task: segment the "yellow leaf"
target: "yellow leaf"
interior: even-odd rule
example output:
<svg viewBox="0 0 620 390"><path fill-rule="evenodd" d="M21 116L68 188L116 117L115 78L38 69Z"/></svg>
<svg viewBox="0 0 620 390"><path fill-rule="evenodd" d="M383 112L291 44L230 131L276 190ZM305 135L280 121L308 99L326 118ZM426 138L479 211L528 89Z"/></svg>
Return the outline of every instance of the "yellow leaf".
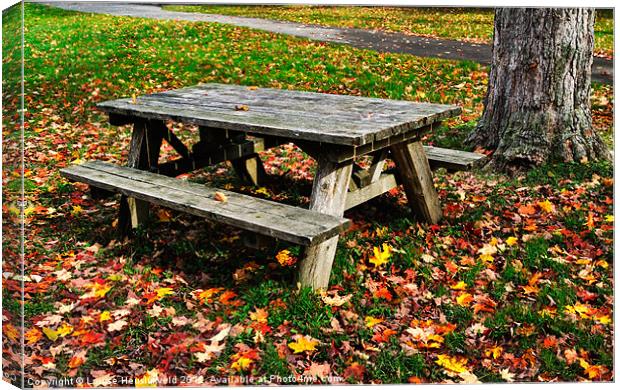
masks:
<svg viewBox="0 0 620 390"><path fill-rule="evenodd" d="M385 242L382 246L383 252L379 247L374 247L373 250L374 255L368 261L373 264L375 267L379 267L384 264L388 262L391 255L392 248L387 244Z"/></svg>
<svg viewBox="0 0 620 390"><path fill-rule="evenodd" d="M512 236L506 239L506 244L509 246L513 246L517 244L518 240L516 237L512 237Z"/></svg>
<svg viewBox="0 0 620 390"><path fill-rule="evenodd" d="M35 212L36 209L37 208L31 205L25 208L24 209L24 215L27 216L28 216Z"/></svg>
<svg viewBox="0 0 620 390"><path fill-rule="evenodd" d="M553 212L555 208L553 204L548 200L544 200L546 201L542 201L538 202L538 205L541 209L542 210L547 213L551 213Z"/></svg>
<svg viewBox="0 0 620 390"><path fill-rule="evenodd" d="M602 324L606 325L610 323L611 323L611 319L609 315L598 315L594 317L594 319Z"/></svg>
<svg viewBox="0 0 620 390"><path fill-rule="evenodd" d="M376 325L383 322L383 319L377 318L370 316L366 316L365 319L366 326L369 328L373 328Z"/></svg>
<svg viewBox="0 0 620 390"><path fill-rule="evenodd" d="M217 293L218 293L224 289L221 288L210 288L210 289L203 291L198 294L198 299L200 299L203 303L208 301L211 297Z"/></svg>
<svg viewBox="0 0 620 390"><path fill-rule="evenodd" d="M313 340L309 339L303 336L295 341L288 344L288 345L293 351L293 353L302 353L306 351L316 351L316 345L320 342L317 340Z"/></svg>
<svg viewBox="0 0 620 390"><path fill-rule="evenodd" d="M73 326L72 326L68 324L63 324L58 328L56 332L57 332L59 337L63 337L70 334L73 330Z"/></svg>
<svg viewBox="0 0 620 390"><path fill-rule="evenodd" d="M281 266L289 266L295 264L296 260L293 256L292 257L289 250L282 250L276 255L276 259Z"/></svg>
<svg viewBox="0 0 620 390"><path fill-rule="evenodd" d="M471 294L464 292L466 293L461 293L456 299L457 303L462 306L469 306L469 304L473 301L473 297Z"/></svg>
<svg viewBox="0 0 620 390"><path fill-rule="evenodd" d="M33 344L37 342L41 339L42 335L41 331L40 331L36 328L32 328L32 329L25 333L24 336L25 340L27 340L27 344ZM6 326L5 325L5 330L6 330ZM8 333L7 336L9 336ZM6 331L4 332L7 333ZM8 337L11 338L13 337Z"/></svg>
<svg viewBox="0 0 620 390"><path fill-rule="evenodd" d="M605 260L599 260L595 262L595 266L598 266L603 268L606 269L610 266L609 265Z"/></svg>
<svg viewBox="0 0 620 390"><path fill-rule="evenodd" d="M490 348L485 351L485 356L488 357L493 357L493 359L497 359L501 356L503 352L503 348L500 346L497 346Z"/></svg>
<svg viewBox="0 0 620 390"><path fill-rule="evenodd" d="M71 214L75 216L80 214L83 210L81 206L77 205L75 206L73 206L71 213Z"/></svg>
<svg viewBox="0 0 620 390"><path fill-rule="evenodd" d="M449 287L453 290L464 290L467 288L467 284L463 281L460 281Z"/></svg>
<svg viewBox="0 0 620 390"><path fill-rule="evenodd" d="M136 381L135 386L138 387L157 387L158 385L158 377L159 371L155 368L153 369L148 371L143 375L140 377L136 378Z"/></svg>
<svg viewBox="0 0 620 390"><path fill-rule="evenodd" d="M44 327L42 330L43 332L47 337L49 339L52 341L56 341L58 339L59 335L60 334L56 331L50 328Z"/></svg>
<svg viewBox="0 0 620 390"><path fill-rule="evenodd" d="M100 313L100 316L99 321L102 322L106 321L111 319L111 315L110 311L104 311Z"/></svg>
<svg viewBox="0 0 620 390"><path fill-rule="evenodd" d="M436 363L446 369L453 372L459 374L468 371L466 364L467 364L467 358L451 357L447 355L441 354L437 356Z"/></svg>
<svg viewBox="0 0 620 390"><path fill-rule="evenodd" d="M16 342L20 334L19 330L16 328L11 324L5 324L7 323L3 324L3 332L10 340Z"/></svg>
<svg viewBox="0 0 620 390"><path fill-rule="evenodd" d="M267 196L271 196L271 194L267 188L265 187L260 187L254 191L255 193L260 194Z"/></svg>
<svg viewBox="0 0 620 390"><path fill-rule="evenodd" d="M574 304L576 305L569 305L565 306L565 312L571 314L579 314L580 317L585 319L590 318L595 311L590 307L588 305L578 302Z"/></svg>
<svg viewBox="0 0 620 390"><path fill-rule="evenodd" d="M612 215L606 215L605 217L605 221L608 222L613 223L614 221L614 216Z"/></svg>
<svg viewBox="0 0 620 390"><path fill-rule="evenodd" d="M376 232L377 237L383 237L388 234L388 230L387 226L383 226L385 227L377 227L375 230L375 234Z"/></svg>
<svg viewBox="0 0 620 390"><path fill-rule="evenodd" d="M106 284L97 283L93 283L89 285L92 289L91 293L93 297L100 298L104 297L111 289L111 286L110 286Z"/></svg>
<svg viewBox="0 0 620 390"><path fill-rule="evenodd" d="M164 297L168 295L174 295L174 292L172 288L164 287L166 288L158 288L156 291L158 298L158 299L162 299Z"/></svg>
<svg viewBox="0 0 620 390"><path fill-rule="evenodd" d="M486 254L481 254L479 257L480 260L484 262L493 262L494 258L492 255Z"/></svg>
<svg viewBox="0 0 620 390"><path fill-rule="evenodd" d="M239 359L232 363L231 368L240 371L248 370L250 366L253 362L253 360L247 357L242 356Z"/></svg>
<svg viewBox="0 0 620 390"><path fill-rule="evenodd" d="M250 319L257 322L262 323L267 323L268 313L265 309L259 308L254 312L250 313Z"/></svg>
<svg viewBox="0 0 620 390"><path fill-rule="evenodd" d="M444 338L442 336L434 334L430 334L427 338L426 343L426 347L429 348L441 348L441 344L444 342Z"/></svg>

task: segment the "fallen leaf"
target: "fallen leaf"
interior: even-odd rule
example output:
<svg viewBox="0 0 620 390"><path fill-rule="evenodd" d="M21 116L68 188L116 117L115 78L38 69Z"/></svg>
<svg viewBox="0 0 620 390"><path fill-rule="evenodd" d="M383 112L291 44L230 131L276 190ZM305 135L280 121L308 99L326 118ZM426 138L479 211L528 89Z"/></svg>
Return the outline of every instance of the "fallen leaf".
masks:
<svg viewBox="0 0 620 390"><path fill-rule="evenodd" d="M119 331L123 329L128 323L126 320L121 319L107 325L109 326L107 328L109 332L115 331Z"/></svg>
<svg viewBox="0 0 620 390"><path fill-rule="evenodd" d="M378 318L377 318L370 316L366 316L365 319L365 323L368 328L372 328L376 325L381 323L385 320Z"/></svg>
<svg viewBox="0 0 620 390"><path fill-rule="evenodd" d="M437 357L436 363L444 368L449 371L459 374L468 371L467 365L467 359L463 357L452 357L448 355L443 354L439 354Z"/></svg>
<svg viewBox="0 0 620 390"><path fill-rule="evenodd" d="M305 336L301 336L295 341L288 344L289 348L291 348L295 354L302 353L308 351L308 352L316 350L316 345L318 345L319 341L310 339Z"/></svg>
<svg viewBox="0 0 620 390"><path fill-rule="evenodd" d="M384 243L382 246L383 252L380 248L376 247L373 248L373 256L369 260L375 267L379 267L384 264L388 262L391 255L392 248L388 244Z"/></svg>
<svg viewBox="0 0 620 390"><path fill-rule="evenodd" d="M227 196L221 192L215 192L214 197L215 200L221 202L227 202Z"/></svg>

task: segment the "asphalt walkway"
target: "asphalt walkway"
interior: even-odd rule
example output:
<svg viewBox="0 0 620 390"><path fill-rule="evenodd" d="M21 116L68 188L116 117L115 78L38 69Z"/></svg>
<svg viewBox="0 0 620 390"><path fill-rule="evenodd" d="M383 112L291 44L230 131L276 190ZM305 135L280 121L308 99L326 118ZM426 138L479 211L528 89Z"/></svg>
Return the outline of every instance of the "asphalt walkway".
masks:
<svg viewBox="0 0 620 390"><path fill-rule="evenodd" d="M167 20L179 20L199 22L214 22L251 28L327 42L350 45L354 47L373 50L381 52L404 53L422 57L427 57L457 60L468 60L488 65L491 60L491 46L451 40L419 37L398 33L391 33L349 28L326 27L285 21L210 14L168 11L157 5L141 4L134 4L74 2L62 2L46 3L60 8L82 12ZM592 80L613 85L613 61L601 58L595 57L592 69Z"/></svg>

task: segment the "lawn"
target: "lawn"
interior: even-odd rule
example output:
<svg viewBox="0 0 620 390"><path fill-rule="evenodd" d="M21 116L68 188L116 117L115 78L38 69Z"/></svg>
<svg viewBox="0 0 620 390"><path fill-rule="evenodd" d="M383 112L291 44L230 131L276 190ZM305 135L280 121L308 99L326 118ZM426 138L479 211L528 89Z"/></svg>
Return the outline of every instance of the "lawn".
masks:
<svg viewBox="0 0 620 390"><path fill-rule="evenodd" d="M197 6L181 5L167 5L163 8L174 11L196 12L263 18L327 26L346 27L377 30L423 36L453 39L479 43L491 43L493 35L493 12L492 8L406 7L316 6L250 6L206 5ZM613 10L599 10L596 15L595 30L595 50L598 55L609 57L613 56Z"/></svg>
<svg viewBox="0 0 620 390"><path fill-rule="evenodd" d="M155 208L153 222L129 241L115 240L116 199L92 200L86 186L61 180L57 170L73 162L91 159L125 162L131 128L109 126L93 105L100 101L208 82L217 82L456 104L463 106L463 114L426 139L427 144L458 146L481 114L488 70L479 64L379 53L219 24L148 20L75 13L26 2L25 71L25 234L25 370L30 383L53 384L52 378L82 378L96 385L113 385L127 379L174 384L207 384L219 379L238 384L246 374L259 381L308 375L318 383L338 380L353 383L565 381L613 380L613 167L607 163L560 164L544 166L516 178L482 172L450 174L439 170L434 181L445 212L442 223L430 226L417 223L409 215L403 193L396 190L346 214L354 226L341 236L329 290L319 294L294 288L293 276L301 248L284 245L260 251L242 247L237 231L162 208ZM268 173L286 176L280 187L243 187L226 164L193 173L189 179L298 205L307 203L314 163L296 148L291 145L262 154ZM14 146L19 137L17 115L4 115L3 246L5 260L18 253L18 209L14 199L21 185ZM19 264L3 262L3 339L5 372L15 373L19 350ZM17 112L19 100L18 47L19 8L3 13L3 101L6 113ZM612 141L613 87L594 84L593 103L596 130ZM196 137L191 127L174 125L183 139ZM386 265L372 261L377 251L388 252Z"/></svg>

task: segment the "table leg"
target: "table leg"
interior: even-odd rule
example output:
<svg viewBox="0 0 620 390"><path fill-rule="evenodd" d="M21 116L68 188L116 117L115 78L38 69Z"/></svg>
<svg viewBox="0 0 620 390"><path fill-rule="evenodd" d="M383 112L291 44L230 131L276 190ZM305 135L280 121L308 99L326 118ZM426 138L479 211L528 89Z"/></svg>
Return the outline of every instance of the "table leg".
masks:
<svg viewBox="0 0 620 390"><path fill-rule="evenodd" d="M231 162L236 173L243 181L258 187L263 182L266 175L262 161L256 153L249 156L230 161Z"/></svg>
<svg viewBox="0 0 620 390"><path fill-rule="evenodd" d="M195 149L195 153L198 152L208 153L210 148L215 150L229 144L241 144L246 142L245 133L237 131L216 129L212 129L200 127L200 141ZM228 157L237 175L242 181L251 185L258 186L263 181L266 175L261 159L256 152L245 156L239 149L239 157L235 158ZM262 151L262 147L258 148L255 145L254 152Z"/></svg>
<svg viewBox="0 0 620 390"><path fill-rule="evenodd" d="M310 209L322 213L340 217L344 214L348 187L352 171L352 161L340 164L329 161L325 155L317 158L318 167L314 181L310 205ZM338 236L318 244L306 248L304 257L300 264L299 273L299 281L303 287L310 287L314 289L327 288L338 241Z"/></svg>
<svg viewBox="0 0 620 390"><path fill-rule="evenodd" d="M433 185L432 174L428 160L426 156L421 142L417 141L415 142L405 142L391 146L392 155L398 171L407 197L410 205L416 214L426 222L435 224L442 218L442 211L436 190Z"/></svg>
<svg viewBox="0 0 620 390"><path fill-rule="evenodd" d="M162 121L154 120L145 120L139 119L134 122L134 124L127 165L129 167L145 170L152 170L157 168L163 136L163 132L167 130L166 124ZM118 228L121 236L127 235L131 229L145 222L148 217L148 202L141 201L122 195L121 200L118 222Z"/></svg>

